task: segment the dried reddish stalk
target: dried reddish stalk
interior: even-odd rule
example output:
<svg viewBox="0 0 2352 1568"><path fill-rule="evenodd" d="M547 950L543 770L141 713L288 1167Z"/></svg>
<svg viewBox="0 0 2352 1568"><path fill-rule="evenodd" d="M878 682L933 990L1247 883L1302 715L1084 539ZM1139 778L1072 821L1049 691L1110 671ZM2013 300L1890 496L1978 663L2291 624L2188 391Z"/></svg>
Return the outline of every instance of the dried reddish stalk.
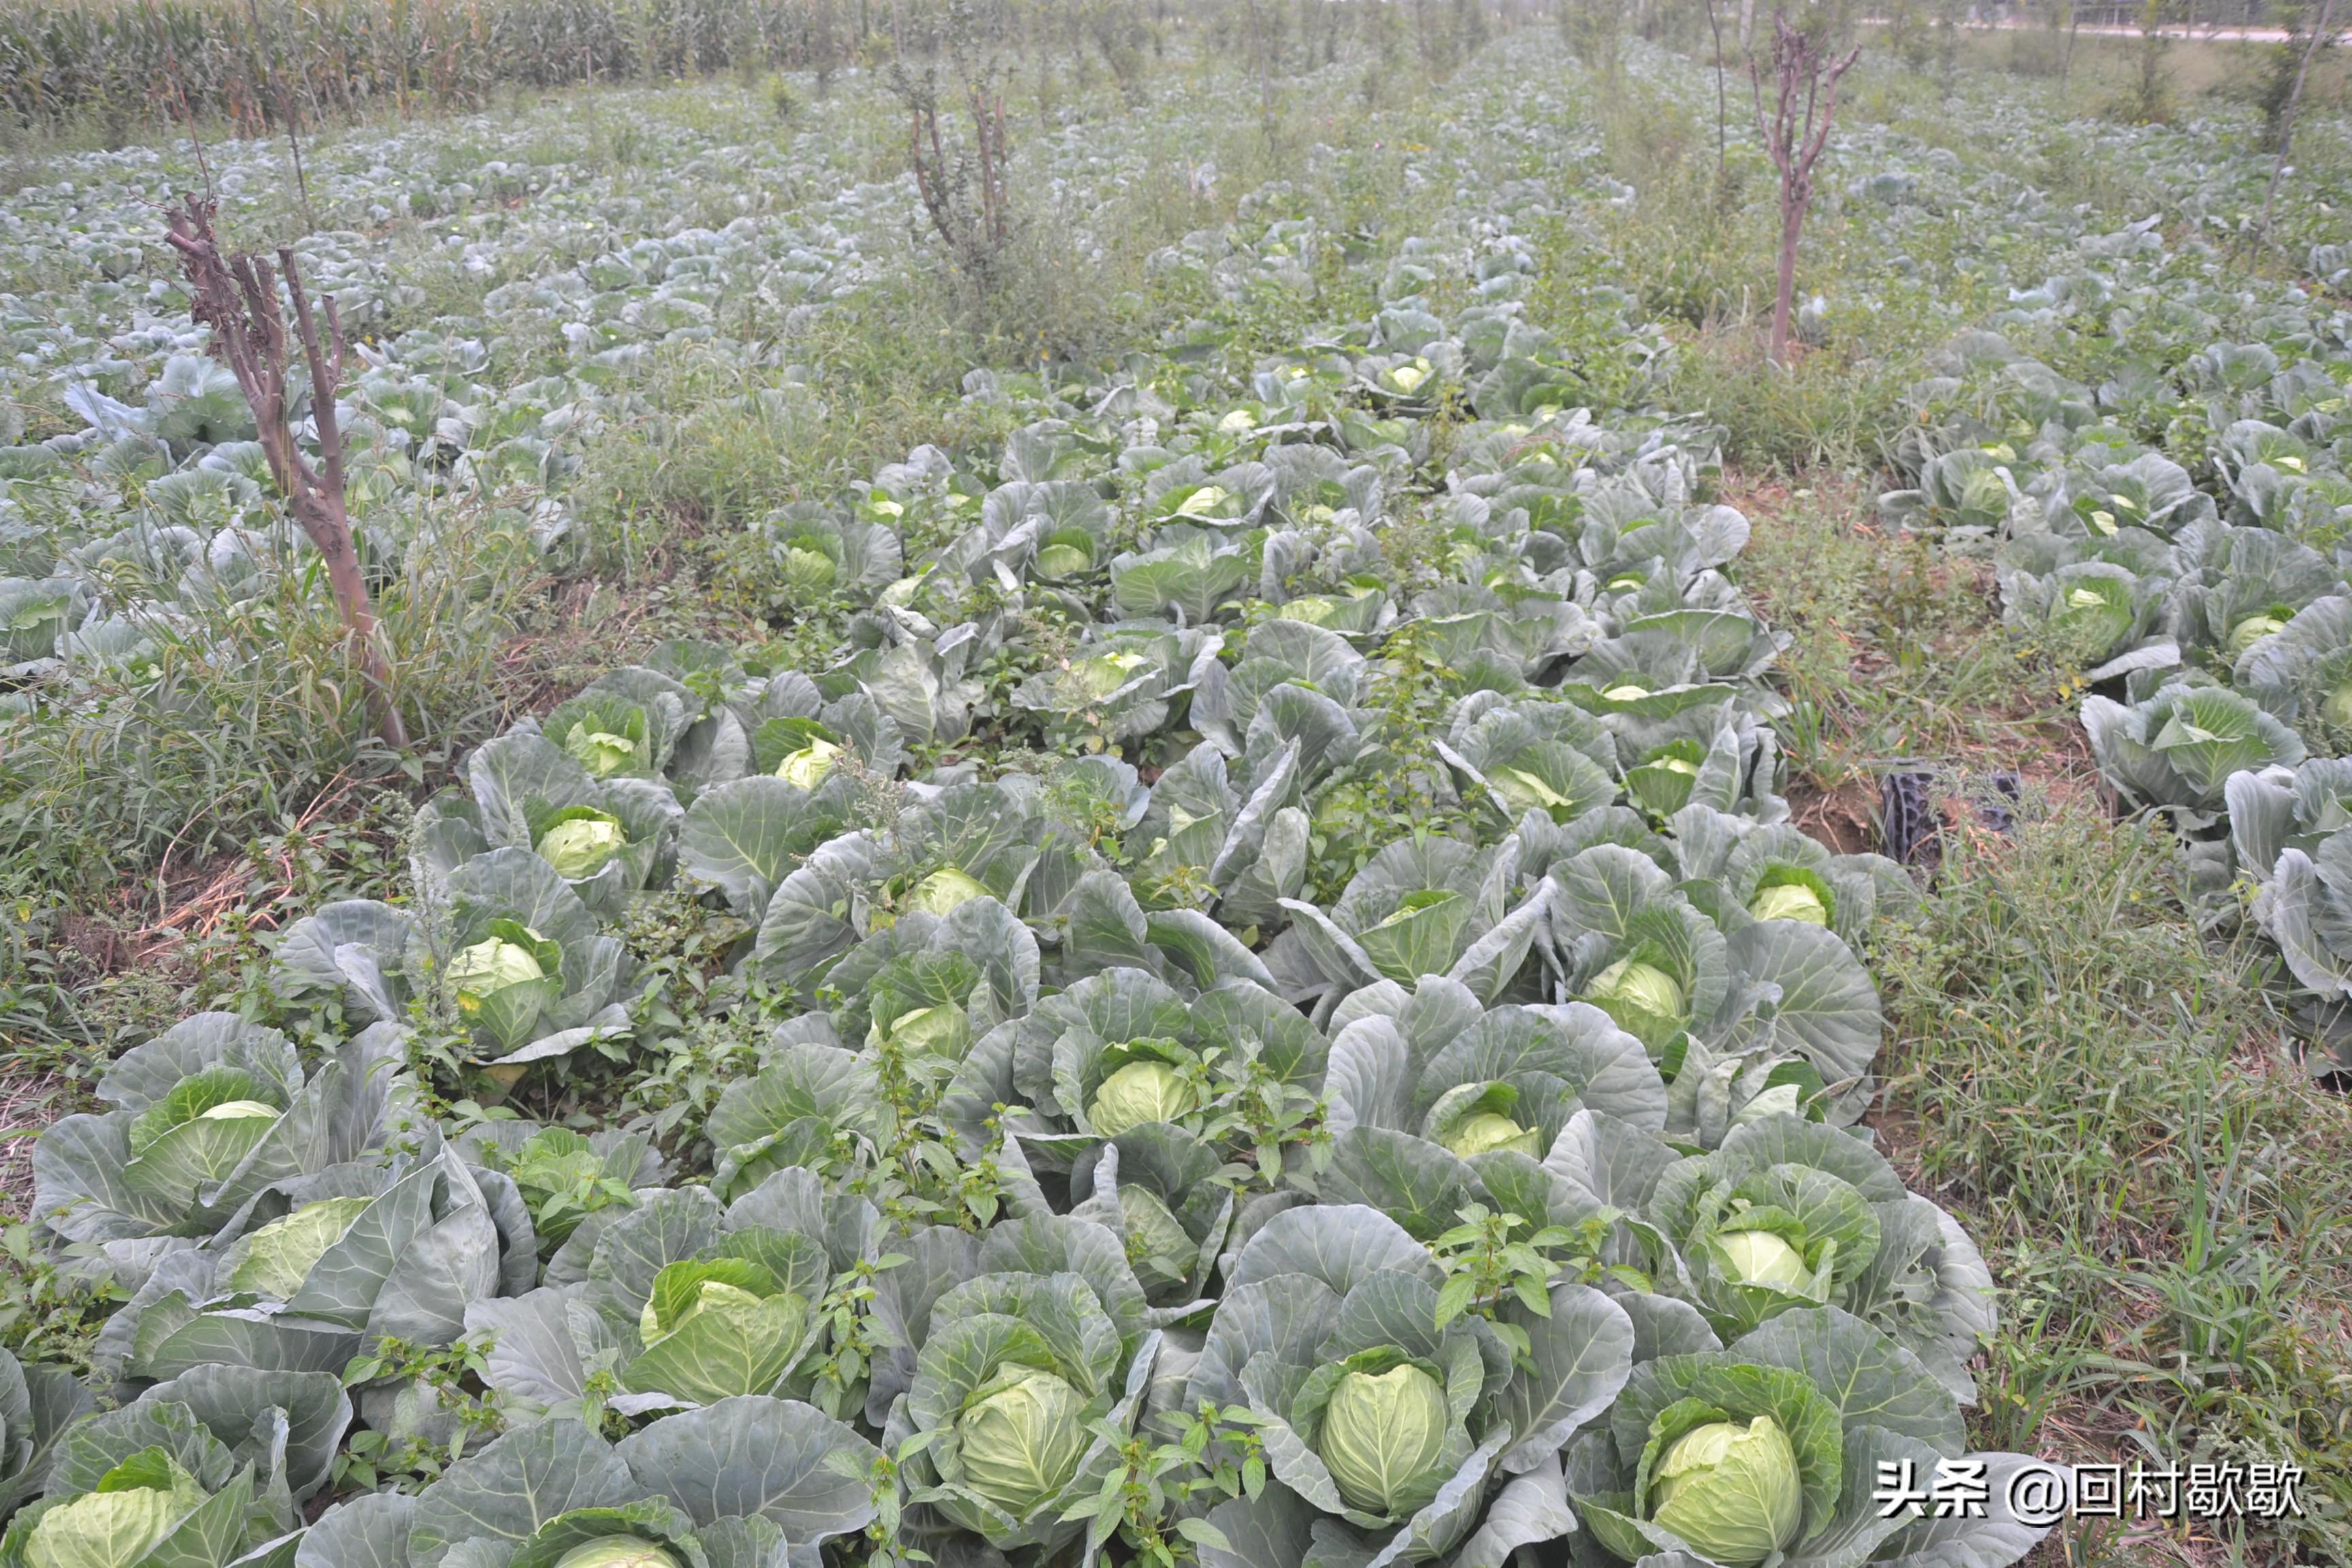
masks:
<svg viewBox="0 0 2352 1568"><path fill-rule="evenodd" d="M189 195L170 216L167 240L177 250L194 297L193 319L213 330L212 352L235 375L255 416L268 463L292 515L320 552L359 663L375 731L394 751L408 745L347 512L342 443L336 407L346 347L333 295L322 297L328 331L324 347L290 247L277 252L295 318L296 340L307 364L322 471L307 458L295 436L287 384L293 349L279 303L277 274L267 260L244 254L225 257L212 226L215 204Z"/></svg>

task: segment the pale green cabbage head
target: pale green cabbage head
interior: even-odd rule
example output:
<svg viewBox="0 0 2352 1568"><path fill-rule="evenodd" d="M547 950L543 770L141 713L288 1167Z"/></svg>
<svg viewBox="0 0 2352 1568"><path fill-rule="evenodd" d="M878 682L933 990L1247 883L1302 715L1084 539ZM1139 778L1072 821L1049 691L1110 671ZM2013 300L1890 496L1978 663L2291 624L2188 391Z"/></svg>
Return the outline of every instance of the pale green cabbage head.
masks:
<svg viewBox="0 0 2352 1568"><path fill-rule="evenodd" d="M784 563L784 576L789 586L803 595L818 594L831 588L836 580L838 569L833 558L823 551L793 546L786 549Z"/></svg>
<svg viewBox="0 0 2352 1568"><path fill-rule="evenodd" d="M677 1558L659 1546L635 1537L614 1536L593 1541L572 1549L556 1561L555 1568L681 1568Z"/></svg>
<svg viewBox="0 0 2352 1568"><path fill-rule="evenodd" d="M593 816L574 817L553 825L541 837L535 847L538 854L566 879L578 880L592 877L626 846L626 837L618 819L600 813Z"/></svg>
<svg viewBox="0 0 2352 1568"><path fill-rule="evenodd" d="M914 1052L960 1059L970 1047L972 1036L966 1010L949 1002L903 1013L890 1022L887 1031L878 1022L869 1027L868 1045L877 1047L886 1042Z"/></svg>
<svg viewBox="0 0 2352 1568"><path fill-rule="evenodd" d="M1197 519L1208 516L1230 498L1230 492L1216 484L1202 485L1183 500L1175 510L1175 516Z"/></svg>
<svg viewBox="0 0 2352 1568"><path fill-rule="evenodd" d="M585 725L577 725L564 738L564 750L583 766L591 774L601 777L623 771L634 765L637 752L636 744L626 736L592 730Z"/></svg>
<svg viewBox="0 0 2352 1568"><path fill-rule="evenodd" d="M1729 1421L1708 1423L1684 1435L1667 1448L1653 1479L1649 1497L1652 1521L1727 1568L1748 1568L1793 1542L1803 1518L1801 1480L1791 1442L1770 1416L1759 1415L1745 1427Z"/></svg>
<svg viewBox="0 0 2352 1568"><path fill-rule="evenodd" d="M2075 610L2095 611L2105 608L2107 605L2106 599L2095 591L2087 587L2077 586L2066 593L2065 601L2069 608Z"/></svg>
<svg viewBox="0 0 2352 1568"><path fill-rule="evenodd" d="M1143 655L1129 652L1115 652L1077 661L1071 666L1066 679L1076 698L1084 701L1098 701L1108 697L1135 679L1136 672L1149 666L1151 661Z"/></svg>
<svg viewBox="0 0 2352 1568"><path fill-rule="evenodd" d="M1496 770L1492 778L1496 791L1516 812L1538 809L1549 812L1554 808L1573 805L1572 800L1555 790L1538 775L1527 770L1514 767L1503 767Z"/></svg>
<svg viewBox="0 0 2352 1568"><path fill-rule="evenodd" d="M141 1451L106 1475L96 1490L48 1510L40 1517L26 1540L23 1557L27 1568L132 1568L169 1534L174 1525L207 1500L200 1485L159 1447Z"/></svg>
<svg viewBox="0 0 2352 1568"><path fill-rule="evenodd" d="M2227 650L2232 658L2242 654L2262 637L2280 632L2284 628L2285 621L2264 613L2245 617L2231 626L2227 642Z"/></svg>
<svg viewBox="0 0 2352 1568"><path fill-rule="evenodd" d="M544 971L531 952L518 944L494 936L461 950L450 963L445 977L461 999L489 996L511 985L543 980Z"/></svg>
<svg viewBox="0 0 2352 1568"><path fill-rule="evenodd" d="M820 739L812 739L809 744L785 756L775 770L775 776L803 790L814 792L830 773L844 751L840 745Z"/></svg>
<svg viewBox="0 0 2352 1568"><path fill-rule="evenodd" d="M664 1275L702 1276L688 1294L667 1288L657 1278L656 1288L639 1316L640 1340L648 1349L680 1332L707 1313L722 1321L737 1323L782 1309L792 1314L793 1328L805 1316L805 1304L796 1294L778 1289L766 1269L734 1259L720 1259L714 1262L687 1262L666 1267Z"/></svg>
<svg viewBox="0 0 2352 1568"><path fill-rule="evenodd" d="M2352 681L2348 681L2331 690L2323 702L2323 714L2328 723L2339 729L2352 729Z"/></svg>
<svg viewBox="0 0 2352 1568"><path fill-rule="evenodd" d="M1766 1230L1740 1230L1717 1233L1714 1239L1721 1259L1731 1278L1741 1283L1801 1289L1811 1283L1811 1274L1801 1253L1780 1236Z"/></svg>
<svg viewBox="0 0 2352 1568"><path fill-rule="evenodd" d="M1075 539L1057 538L1038 550L1035 561L1039 574L1050 580L1057 580L1085 571L1093 564L1093 554L1090 546Z"/></svg>
<svg viewBox="0 0 2352 1568"><path fill-rule="evenodd" d="M1586 988L1585 998L1609 1014L1622 1027L1649 1042L1654 1037L1680 1029L1687 1020L1687 1004L1681 985L1671 974L1653 964L1628 958L1606 967Z"/></svg>
<svg viewBox="0 0 2352 1568"><path fill-rule="evenodd" d="M1800 883L1783 883L1760 889L1747 906L1750 913L1760 921L1786 920L1826 927L1829 922L1829 912L1816 889Z"/></svg>
<svg viewBox="0 0 2352 1568"><path fill-rule="evenodd" d="M914 889L907 900L909 909L943 916L967 901L991 896L987 888L960 869L949 868L932 873Z"/></svg>
<svg viewBox="0 0 2352 1568"><path fill-rule="evenodd" d="M1085 1424L1086 1399L1070 1384L1053 1373L1017 1365L1008 1367L973 1394L956 1423L964 1479L971 1489L1017 1519L1024 1519L1053 1499L1073 1478L1090 1441Z"/></svg>
<svg viewBox="0 0 2352 1568"><path fill-rule="evenodd" d="M253 1292L271 1300L285 1301L299 1291L310 1270L373 1201L363 1196L317 1200L261 1226L232 1244L223 1254L224 1285L231 1292Z"/></svg>
<svg viewBox="0 0 2352 1568"><path fill-rule="evenodd" d="M1450 1413L1444 1388L1425 1369L1402 1363L1384 1372L1350 1371L1339 1378L1325 1412L1316 1447L1347 1502L1366 1511L1386 1516L1407 1510L1413 1500L1429 1491L1428 1474L1443 1450Z"/></svg>
<svg viewBox="0 0 2352 1568"><path fill-rule="evenodd" d="M1199 1095L1194 1084L1164 1062L1139 1059L1124 1065L1106 1078L1088 1110L1088 1119L1098 1134L1112 1138L1137 1126L1151 1122L1173 1121L1199 1107Z"/></svg>
<svg viewBox="0 0 2352 1568"><path fill-rule="evenodd" d="M1539 1148L1540 1130L1525 1128L1507 1116L1490 1111L1482 1111L1465 1118L1439 1140L1447 1150L1463 1158L1504 1149L1538 1158L1545 1152Z"/></svg>

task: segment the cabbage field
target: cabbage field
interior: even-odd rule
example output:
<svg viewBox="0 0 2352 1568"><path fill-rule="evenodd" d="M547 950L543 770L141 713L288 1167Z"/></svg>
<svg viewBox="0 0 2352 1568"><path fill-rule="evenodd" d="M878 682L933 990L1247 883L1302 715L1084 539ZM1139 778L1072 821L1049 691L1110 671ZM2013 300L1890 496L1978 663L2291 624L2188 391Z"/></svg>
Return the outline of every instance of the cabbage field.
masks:
<svg viewBox="0 0 2352 1568"><path fill-rule="evenodd" d="M2352 1563L2352 116L2323 56L2283 156L2273 93L2303 47L2069 40L2066 58L1914 21L1860 26L1805 222L1789 354L1766 357L1781 199L1730 9L1328 5L746 9L758 47L572 10L589 82L530 52L558 9L262 12L297 65L245 58L193 9L0 4L0 1568L1815 1568ZM349 351L290 366L284 418L249 394L186 251L193 195L232 249L286 257ZM363 660L296 473L344 508L373 625Z"/></svg>

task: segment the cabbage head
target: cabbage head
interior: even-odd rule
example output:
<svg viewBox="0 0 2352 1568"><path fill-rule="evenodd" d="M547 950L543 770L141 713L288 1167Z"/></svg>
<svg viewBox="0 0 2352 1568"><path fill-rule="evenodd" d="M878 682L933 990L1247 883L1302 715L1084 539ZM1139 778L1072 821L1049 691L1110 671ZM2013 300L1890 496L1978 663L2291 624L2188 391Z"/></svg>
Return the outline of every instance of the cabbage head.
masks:
<svg viewBox="0 0 2352 1568"><path fill-rule="evenodd" d="M1795 867L1768 872L1748 903L1748 912L1759 921L1792 921L1825 927L1832 926L1834 911L1834 896L1824 880L1816 874Z"/></svg>
<svg viewBox="0 0 2352 1568"><path fill-rule="evenodd" d="M2231 626L2225 645L2229 657L2233 660L2246 652L2260 639L2284 630L2288 617L2272 612L2247 616Z"/></svg>
<svg viewBox="0 0 2352 1568"><path fill-rule="evenodd" d="M1441 1097L1427 1120L1426 1135L1462 1159L1505 1149L1539 1160L1545 1152L1540 1128L1524 1124L1514 1117L1519 1107L1520 1092L1509 1083L1465 1084Z"/></svg>
<svg viewBox="0 0 2352 1568"><path fill-rule="evenodd" d="M1086 1398L1055 1372L1016 1364L1009 1365L969 1396L956 1424L966 1484L1009 1514L1026 1519L1071 1480L1092 1438L1086 1426Z"/></svg>
<svg viewBox="0 0 2352 1568"><path fill-rule="evenodd" d="M485 939L457 952L445 970L444 980L453 992L460 1013L481 1032L509 1048L526 1041L547 1006L561 996L562 948L535 930L510 919L490 921Z"/></svg>
<svg viewBox="0 0 2352 1568"><path fill-rule="evenodd" d="M300 1290L311 1269L374 1200L371 1197L354 1196L316 1200L236 1239L222 1253L220 1280L230 1292L250 1292L275 1301L287 1301Z"/></svg>
<svg viewBox="0 0 2352 1568"><path fill-rule="evenodd" d="M872 1048L887 1043L904 1050L953 1059L961 1058L971 1043L971 1029L966 1010L950 1001L899 1013L887 1024L878 1019L868 1028L867 1044Z"/></svg>
<svg viewBox="0 0 2352 1568"><path fill-rule="evenodd" d="M24 1541L26 1568L133 1568L171 1532L174 1525L209 1500L202 1485L159 1447L141 1450L105 1474L94 1490L44 1511Z"/></svg>
<svg viewBox="0 0 2352 1568"><path fill-rule="evenodd" d="M534 845L535 851L568 880L578 881L593 876L627 846L627 835L619 818L589 806L574 806L560 812L540 834Z"/></svg>
<svg viewBox="0 0 2352 1568"><path fill-rule="evenodd" d="M189 1075L132 1121L128 1131L130 1159L123 1176L137 1185L164 1184L187 1193L228 1176L277 1123L285 1110L274 1089L242 1068L221 1066Z"/></svg>
<svg viewBox="0 0 2352 1568"><path fill-rule="evenodd" d="M1057 581L1089 570L1095 563L1095 537L1084 529L1072 528L1055 531L1036 552L1035 563L1037 574L1047 581Z"/></svg>
<svg viewBox="0 0 2352 1568"><path fill-rule="evenodd" d="M944 917L966 901L992 896L988 888L961 869L946 867L923 879L907 896L906 908Z"/></svg>
<svg viewBox="0 0 2352 1568"><path fill-rule="evenodd" d="M814 792L832 773L844 752L842 745L820 736L811 736L806 745L786 754L773 771L775 776L805 791Z"/></svg>
<svg viewBox="0 0 2352 1568"><path fill-rule="evenodd" d="M1452 1471L1441 1464L1452 1415L1441 1371L1433 1364L1409 1360L1391 1348L1364 1351L1340 1364L1322 1411L1316 1448L1349 1503L1367 1512L1390 1517L1407 1516L1432 1499ZM1312 1409L1313 1376L1294 1414Z"/></svg>
<svg viewBox="0 0 2352 1568"><path fill-rule="evenodd" d="M1808 1289L1815 1274L1795 1245L1772 1230L1756 1228L1720 1232L1713 1238L1717 1255L1727 1278L1740 1284L1768 1286L1795 1291Z"/></svg>
<svg viewBox="0 0 2352 1568"><path fill-rule="evenodd" d="M1652 1521L1728 1568L1748 1568L1793 1542L1803 1519L1802 1491L1795 1452L1790 1439L1769 1414L1759 1414L1744 1426L1729 1419L1710 1420L1684 1433L1666 1447L1651 1479L1648 1503Z"/></svg>
<svg viewBox="0 0 2352 1568"><path fill-rule="evenodd" d="M555 1568L683 1568L677 1556L653 1542L631 1536L609 1536L572 1549L556 1561Z"/></svg>
<svg viewBox="0 0 2352 1568"><path fill-rule="evenodd" d="M723 1256L672 1262L658 1272L636 1325L646 1351L625 1369L621 1381L633 1391L665 1393L706 1405L736 1395L771 1393L789 1371L807 1342L811 1313L807 1300L788 1289L767 1266L749 1258Z"/></svg>
<svg viewBox="0 0 2352 1568"><path fill-rule="evenodd" d="M1129 1058L1105 1078L1088 1107L1088 1119L1097 1134L1112 1138L1148 1122L1174 1122L1201 1106L1198 1086L1171 1063L1181 1048L1172 1042L1138 1040L1124 1048Z"/></svg>
<svg viewBox="0 0 2352 1568"><path fill-rule="evenodd" d="M1666 969L1635 955L1611 963L1586 985L1583 998L1602 1009L1621 1026L1655 1050L1684 1029L1690 1020L1683 984Z"/></svg>
<svg viewBox="0 0 2352 1568"><path fill-rule="evenodd" d="M593 728L592 722L584 721L572 728L562 738L563 748L593 776L604 777L629 771L638 760L642 741L635 736Z"/></svg>

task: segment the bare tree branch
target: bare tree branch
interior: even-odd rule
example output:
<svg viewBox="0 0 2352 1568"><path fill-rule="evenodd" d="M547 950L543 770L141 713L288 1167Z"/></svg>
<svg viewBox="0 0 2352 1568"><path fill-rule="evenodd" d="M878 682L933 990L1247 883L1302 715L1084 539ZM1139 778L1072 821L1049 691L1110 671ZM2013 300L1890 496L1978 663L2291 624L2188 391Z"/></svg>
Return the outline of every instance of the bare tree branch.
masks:
<svg viewBox="0 0 2352 1568"><path fill-rule="evenodd" d="M1811 37L1790 24L1784 12L1776 9L1771 62L1776 91L1769 117L1763 101L1759 64L1751 55L1748 64L1758 131L1780 180L1780 205L1781 226L1776 295L1769 351L1774 363L1785 363L1793 304L1795 265L1803 221L1814 195L1813 172L1832 127L1841 78L1858 61L1859 45L1835 59L1823 53Z"/></svg>
<svg viewBox="0 0 2352 1568"><path fill-rule="evenodd" d="M320 552L361 668L374 730L388 746L403 751L408 744L347 512L342 442L337 405L346 347L334 298L322 298L330 338L323 345L290 247L277 253L295 319L296 339L308 370L322 473L304 452L297 437L287 381L293 355L278 296L278 278L268 261L245 254L224 256L213 226L215 204L190 195L170 215L167 240L178 253L194 297L193 319L213 330L213 354L230 369L252 409L267 461L292 515Z"/></svg>

